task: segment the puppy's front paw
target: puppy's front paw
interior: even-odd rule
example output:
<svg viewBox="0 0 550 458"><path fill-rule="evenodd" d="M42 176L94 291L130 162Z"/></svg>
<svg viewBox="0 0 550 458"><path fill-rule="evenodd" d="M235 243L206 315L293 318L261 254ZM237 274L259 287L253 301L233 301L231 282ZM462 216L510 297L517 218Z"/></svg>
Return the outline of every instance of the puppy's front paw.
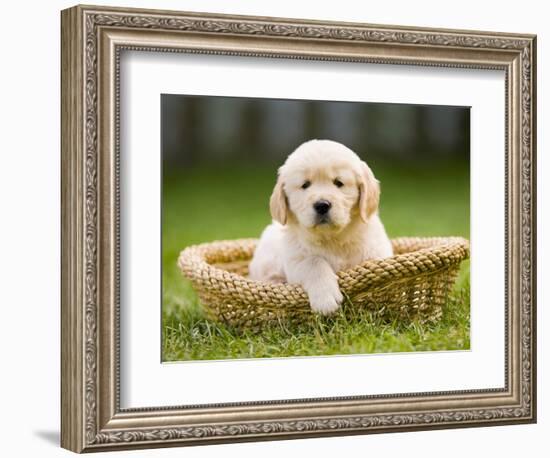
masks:
<svg viewBox="0 0 550 458"><path fill-rule="evenodd" d="M308 293L311 307L314 312L324 315L328 315L332 314L338 310L343 300L343 296L339 288L337 282L333 285L331 284L316 288Z"/></svg>

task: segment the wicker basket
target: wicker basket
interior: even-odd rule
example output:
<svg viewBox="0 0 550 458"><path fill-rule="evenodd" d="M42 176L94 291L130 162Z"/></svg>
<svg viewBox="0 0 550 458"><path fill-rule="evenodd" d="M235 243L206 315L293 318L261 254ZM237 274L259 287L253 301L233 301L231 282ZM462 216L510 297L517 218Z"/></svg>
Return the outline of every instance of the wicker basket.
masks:
<svg viewBox="0 0 550 458"><path fill-rule="evenodd" d="M467 240L457 237L443 238L399 238L392 240L395 255L388 259L367 261L353 268L338 273L340 287L346 299L343 312L355 315L364 310L393 319L435 322L440 318L449 293L452 289L461 262L469 257L469 244ZM227 241L218 241L188 247L181 252L178 262L181 271L192 283L209 317L237 328L260 329L266 325L280 322L301 323L315 318L310 308L307 296L303 289L297 285L253 281L247 278L248 266L257 242L255 238Z"/></svg>

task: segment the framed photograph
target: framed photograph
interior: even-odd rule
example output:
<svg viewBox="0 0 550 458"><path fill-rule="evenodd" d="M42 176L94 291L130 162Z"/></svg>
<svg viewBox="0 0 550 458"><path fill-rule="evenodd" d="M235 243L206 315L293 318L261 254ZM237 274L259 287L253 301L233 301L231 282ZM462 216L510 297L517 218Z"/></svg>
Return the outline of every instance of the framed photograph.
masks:
<svg viewBox="0 0 550 458"><path fill-rule="evenodd" d="M62 401L61 446L79 452L525 423L536 422L536 119L536 36L530 35L84 6L62 10Z"/></svg>

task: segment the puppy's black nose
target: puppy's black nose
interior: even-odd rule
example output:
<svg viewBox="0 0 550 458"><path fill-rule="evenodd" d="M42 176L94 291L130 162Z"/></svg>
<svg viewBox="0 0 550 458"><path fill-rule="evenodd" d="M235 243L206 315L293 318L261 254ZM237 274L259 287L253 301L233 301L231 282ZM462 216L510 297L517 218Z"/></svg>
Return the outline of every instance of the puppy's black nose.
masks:
<svg viewBox="0 0 550 458"><path fill-rule="evenodd" d="M331 207L331 203L328 201L324 200L320 200L316 202L313 205L314 210L320 215L324 215L327 214Z"/></svg>

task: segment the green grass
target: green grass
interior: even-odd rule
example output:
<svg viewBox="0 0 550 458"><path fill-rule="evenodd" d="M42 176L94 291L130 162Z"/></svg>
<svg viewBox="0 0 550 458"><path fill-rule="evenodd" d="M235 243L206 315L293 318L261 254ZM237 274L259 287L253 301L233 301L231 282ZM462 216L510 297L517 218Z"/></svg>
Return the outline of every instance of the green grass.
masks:
<svg viewBox="0 0 550 458"><path fill-rule="evenodd" d="M342 314L290 329L284 326L274 327L259 333L242 332L207 320L192 286L181 275L176 263L179 252L188 245L215 240L258 236L270 220L267 203L275 180L275 169L198 169L177 175L167 173L164 179L163 196L162 256L163 268L163 361L298 356L470 349L469 261L464 262L452 296L444 311L441 321L434 325L422 325L415 323L385 322L374 316L364 314L351 322ZM469 172L465 164L452 164L445 168L398 169L380 164L373 167L382 184L381 217L390 236L440 236L457 235L469 238Z"/></svg>

